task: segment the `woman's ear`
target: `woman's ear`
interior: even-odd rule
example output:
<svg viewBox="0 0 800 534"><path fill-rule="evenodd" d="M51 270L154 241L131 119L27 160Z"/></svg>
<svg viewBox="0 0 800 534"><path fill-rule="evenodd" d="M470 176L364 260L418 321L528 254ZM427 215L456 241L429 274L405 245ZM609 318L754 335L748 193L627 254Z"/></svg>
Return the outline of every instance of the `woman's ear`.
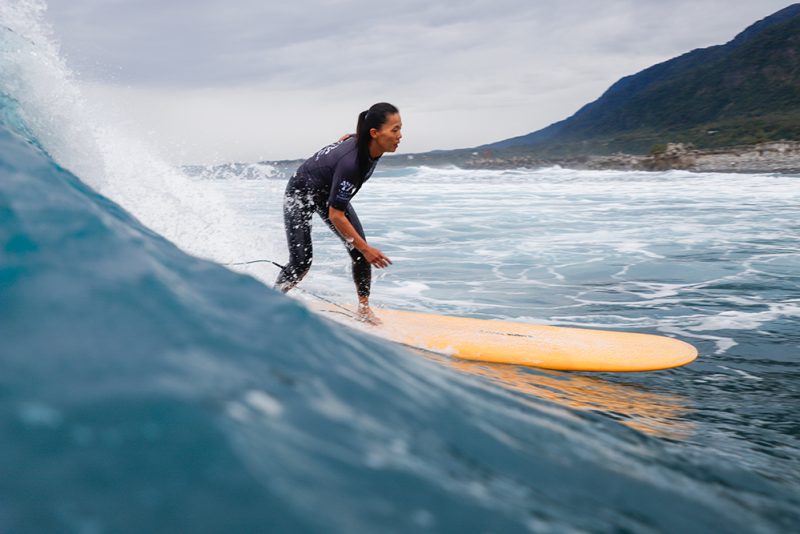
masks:
<svg viewBox="0 0 800 534"><path fill-rule="evenodd" d="M370 135L372 139L376 138L378 134L378 130L375 128L371 128L370 131Z"/></svg>

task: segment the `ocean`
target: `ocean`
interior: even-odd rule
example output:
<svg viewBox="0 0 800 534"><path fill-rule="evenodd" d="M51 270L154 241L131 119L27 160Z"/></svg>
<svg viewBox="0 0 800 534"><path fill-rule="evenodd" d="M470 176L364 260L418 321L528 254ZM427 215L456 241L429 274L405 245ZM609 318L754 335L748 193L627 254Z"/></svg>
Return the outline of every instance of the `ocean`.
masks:
<svg viewBox="0 0 800 534"><path fill-rule="evenodd" d="M124 132L93 108L29 4L0 7L0 117L0 532L786 532L800 525L800 327L800 224L798 214L800 176L578 171L558 168L492 171L381 166L353 201L370 240L395 262L374 275L372 302L375 306L483 318L654 333L676 337L697 346L699 359L680 369L632 374L559 372L467 361L411 350L316 317L303 303L315 295L349 304L355 299L346 251L319 219L314 220L314 267L292 299L270 289L277 271L269 262L229 265L257 260L286 261L281 205L284 183L266 163L189 171L168 165L156 149Z"/></svg>

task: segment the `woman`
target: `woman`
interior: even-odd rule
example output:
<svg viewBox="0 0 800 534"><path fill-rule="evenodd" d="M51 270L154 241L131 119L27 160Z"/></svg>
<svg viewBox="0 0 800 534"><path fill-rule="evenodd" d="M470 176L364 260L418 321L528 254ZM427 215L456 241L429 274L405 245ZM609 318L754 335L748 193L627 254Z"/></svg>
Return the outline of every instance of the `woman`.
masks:
<svg viewBox="0 0 800 534"><path fill-rule="evenodd" d="M311 219L314 211L342 238L352 260L352 271L359 302L358 313L361 320L375 324L380 322L369 307L371 280L371 267L384 268L391 264L390 259L377 249L367 243L363 229L350 201L372 174L380 157L387 152L395 152L400 142L402 125L398 109L389 103L378 103L359 114L355 136L347 136L338 142L323 148L301 165L287 184L284 200L284 219L290 257L288 264L282 269L275 283L276 288L286 293L300 282L309 270L312 262Z"/></svg>

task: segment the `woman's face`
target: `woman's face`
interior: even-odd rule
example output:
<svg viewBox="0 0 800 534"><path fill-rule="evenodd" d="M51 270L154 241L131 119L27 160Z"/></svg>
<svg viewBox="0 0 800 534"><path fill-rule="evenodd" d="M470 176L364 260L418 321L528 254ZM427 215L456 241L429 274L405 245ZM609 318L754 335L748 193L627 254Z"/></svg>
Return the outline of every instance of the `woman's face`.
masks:
<svg viewBox="0 0 800 534"><path fill-rule="evenodd" d="M399 113L395 113L387 116L386 122L378 129L373 128L370 131L371 136L382 152L395 152L399 144L402 137L401 129L402 125L401 119Z"/></svg>

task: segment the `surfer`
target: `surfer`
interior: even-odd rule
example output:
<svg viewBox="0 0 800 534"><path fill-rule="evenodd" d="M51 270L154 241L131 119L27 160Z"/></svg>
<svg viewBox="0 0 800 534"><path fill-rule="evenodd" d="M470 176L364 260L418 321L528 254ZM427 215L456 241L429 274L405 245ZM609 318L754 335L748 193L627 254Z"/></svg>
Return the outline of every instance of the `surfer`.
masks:
<svg viewBox="0 0 800 534"><path fill-rule="evenodd" d="M314 211L343 241L352 259L352 273L358 298L358 315L361 320L375 324L380 322L369 306L371 283L371 267L384 268L393 263L383 252L367 243L363 228L350 201L372 174L381 156L387 152L395 152L402 137L401 130L402 124L398 109L389 103L377 103L359 114L355 136L344 136L339 141L321 149L301 165L287 184L284 199L284 220L290 258L277 277L275 287L285 293L295 287L309 271L312 261L311 221Z"/></svg>

